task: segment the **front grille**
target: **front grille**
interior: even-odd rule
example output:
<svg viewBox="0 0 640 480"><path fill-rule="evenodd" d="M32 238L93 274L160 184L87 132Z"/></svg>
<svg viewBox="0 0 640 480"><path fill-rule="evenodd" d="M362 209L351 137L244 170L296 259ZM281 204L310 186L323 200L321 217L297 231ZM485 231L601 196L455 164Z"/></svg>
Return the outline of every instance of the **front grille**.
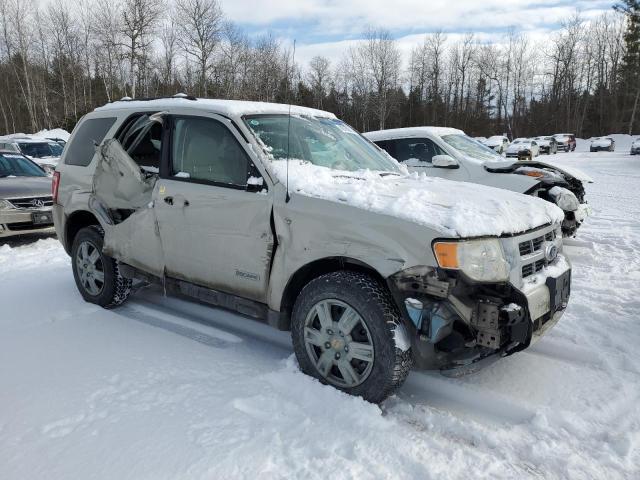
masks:
<svg viewBox="0 0 640 480"><path fill-rule="evenodd" d="M19 198L7 199L13 206L17 208L30 209L37 209L45 207L49 207L53 205L52 196L44 196L40 197L33 197Z"/></svg>
<svg viewBox="0 0 640 480"><path fill-rule="evenodd" d="M35 224L32 222L17 222L15 223L7 224L6 226L8 230L13 231L22 231L40 229L50 228L53 224Z"/></svg>
<svg viewBox="0 0 640 480"><path fill-rule="evenodd" d="M541 250L543 245L545 241L553 241L555 238L555 231L551 230L544 235L519 243L519 252L522 257L532 254Z"/></svg>
<svg viewBox="0 0 640 480"><path fill-rule="evenodd" d="M521 269L522 278L525 278L541 271L548 263L545 258L540 258L534 261L529 258L530 256L539 257L541 254L546 242L550 242L555 240L556 236L555 230L551 230L542 235L533 238L519 243L518 246L522 262L528 261L529 263L524 264Z"/></svg>

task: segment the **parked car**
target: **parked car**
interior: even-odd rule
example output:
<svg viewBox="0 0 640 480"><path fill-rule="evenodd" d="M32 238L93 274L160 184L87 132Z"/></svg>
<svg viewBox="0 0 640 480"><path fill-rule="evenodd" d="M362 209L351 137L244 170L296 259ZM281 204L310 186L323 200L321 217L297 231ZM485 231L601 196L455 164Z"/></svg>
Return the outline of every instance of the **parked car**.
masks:
<svg viewBox="0 0 640 480"><path fill-rule="evenodd" d="M509 158L525 159L532 160L539 155L539 148L537 142L534 140L526 138L516 138L509 146L506 151L506 157Z"/></svg>
<svg viewBox="0 0 640 480"><path fill-rule="evenodd" d="M61 146L63 147L66 145L66 141L64 139L56 137L47 137L47 140L49 140L53 141L57 143Z"/></svg>
<svg viewBox="0 0 640 480"><path fill-rule="evenodd" d="M178 98L115 102L86 115L75 128L54 177L54 221L60 240L69 254L76 284L84 300L109 308L122 304L132 292L132 278L158 282L167 290L236 311L291 331L293 345L301 370L323 382L373 402L382 401L402 384L412 365L460 374L527 347L559 319L569 299L571 268L562 251L562 211L548 202L511 192L409 175L403 167L330 113L299 107L262 103Z"/></svg>
<svg viewBox="0 0 640 480"><path fill-rule="evenodd" d="M539 153L541 154L545 153L548 155L552 154L556 154L558 150L558 145L555 137L551 136L540 136L534 138L539 147Z"/></svg>
<svg viewBox="0 0 640 480"><path fill-rule="evenodd" d="M557 142L558 146L558 151L562 150L566 152L571 152L575 150L576 146L576 140L574 134L562 133L564 134L557 134L553 135Z"/></svg>
<svg viewBox="0 0 640 480"><path fill-rule="evenodd" d="M632 142L630 150L630 154L633 155L640 154L640 137L638 137Z"/></svg>
<svg viewBox="0 0 640 480"><path fill-rule="evenodd" d="M615 149L615 142L613 138L609 137L597 137L592 140L590 146L590 152L607 151L612 153Z"/></svg>
<svg viewBox="0 0 640 480"><path fill-rule="evenodd" d="M51 180L39 166L21 154L12 151L0 150L0 238L29 233L53 233L53 223L51 209L52 202L51 187Z"/></svg>
<svg viewBox="0 0 640 480"><path fill-rule="evenodd" d="M48 175L52 174L58 162L63 150L63 146L54 141L34 136L20 135L9 135L0 138L0 149L17 152L19 152L31 159L43 168Z"/></svg>
<svg viewBox="0 0 640 480"><path fill-rule="evenodd" d="M564 236L573 236L591 210L585 200L585 184L593 181L585 174L577 170L548 164L540 161L521 161L505 160L494 151L480 144L457 129L441 127L417 127L411 128L385 130L363 134L414 172L447 179L481 184L529 194L556 204L564 211L565 215L562 230Z"/></svg>
<svg viewBox="0 0 640 480"><path fill-rule="evenodd" d="M506 152L507 149L510 144L508 137L504 136L490 136L487 140L483 142L485 146L489 147L501 155Z"/></svg>

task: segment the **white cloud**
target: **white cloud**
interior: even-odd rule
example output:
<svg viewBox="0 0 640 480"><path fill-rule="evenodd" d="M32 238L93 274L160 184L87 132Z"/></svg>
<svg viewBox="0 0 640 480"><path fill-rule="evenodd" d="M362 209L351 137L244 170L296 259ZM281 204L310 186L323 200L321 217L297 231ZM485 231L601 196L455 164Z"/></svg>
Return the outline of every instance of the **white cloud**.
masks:
<svg viewBox="0 0 640 480"><path fill-rule="evenodd" d="M335 66L349 46L357 44L368 26L386 28L395 37L406 61L413 46L423 41L425 34L439 30L445 31L450 42L455 42L469 32L473 32L477 41L494 43L502 40L506 29L512 27L528 36L534 42L543 43L562 22L573 17L577 11L586 20L611 9L611 2L603 0L510 0L312 0L221 0L223 9L228 18L244 26L250 35L273 31L283 44L290 45L297 39L296 60L303 68L314 55L322 55L330 59Z"/></svg>
<svg viewBox="0 0 640 480"><path fill-rule="evenodd" d="M396 0L351 0L347 1L331 0L223 0L222 5L227 15L236 22L257 26L265 26L277 21L290 21L293 29L297 21L312 25L312 33L316 35L338 35L346 37L358 35L367 24L394 30L412 30L417 32L440 29L451 30L485 30L499 27L514 26L525 30L570 17L577 9L587 15L609 9L611 2L596 0L578 0L571 2L552 0Z"/></svg>

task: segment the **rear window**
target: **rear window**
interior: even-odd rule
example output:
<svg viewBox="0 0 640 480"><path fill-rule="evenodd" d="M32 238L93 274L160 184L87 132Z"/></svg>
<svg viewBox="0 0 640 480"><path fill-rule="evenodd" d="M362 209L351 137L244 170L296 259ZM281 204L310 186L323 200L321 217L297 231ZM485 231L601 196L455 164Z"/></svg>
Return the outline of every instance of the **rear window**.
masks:
<svg viewBox="0 0 640 480"><path fill-rule="evenodd" d="M72 140L67 147L67 151L65 161L66 165L87 166L90 164L95 152L95 146L101 143L105 136L116 120L114 116L113 117L97 118L85 120L78 128L74 135Z"/></svg>

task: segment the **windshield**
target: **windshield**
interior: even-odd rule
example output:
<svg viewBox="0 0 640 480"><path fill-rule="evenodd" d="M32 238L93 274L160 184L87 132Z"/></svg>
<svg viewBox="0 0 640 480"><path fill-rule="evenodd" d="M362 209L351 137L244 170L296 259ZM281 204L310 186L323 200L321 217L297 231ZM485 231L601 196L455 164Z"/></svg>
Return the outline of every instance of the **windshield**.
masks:
<svg viewBox="0 0 640 480"><path fill-rule="evenodd" d="M22 156L9 154L5 153L0 155L0 178L11 176L23 176L46 177L46 174L36 165Z"/></svg>
<svg viewBox="0 0 640 480"><path fill-rule="evenodd" d="M485 146L465 135L457 134L451 134L449 135L445 135L441 137L446 143L463 154L470 157L482 160L491 161L498 161L502 159L495 151Z"/></svg>
<svg viewBox="0 0 640 480"><path fill-rule="evenodd" d="M367 170L401 173L398 164L342 121L335 119L295 115L291 116L279 114L244 116L245 122L255 136L267 146L276 160L289 158L307 161L315 165L333 169L349 171Z"/></svg>
<svg viewBox="0 0 640 480"><path fill-rule="evenodd" d="M50 143L46 142L31 142L27 143L18 143L21 152L25 155L35 158L52 157L61 156L57 153L54 153L53 147ZM56 144L56 147L60 148L60 154L62 150L60 146Z"/></svg>

